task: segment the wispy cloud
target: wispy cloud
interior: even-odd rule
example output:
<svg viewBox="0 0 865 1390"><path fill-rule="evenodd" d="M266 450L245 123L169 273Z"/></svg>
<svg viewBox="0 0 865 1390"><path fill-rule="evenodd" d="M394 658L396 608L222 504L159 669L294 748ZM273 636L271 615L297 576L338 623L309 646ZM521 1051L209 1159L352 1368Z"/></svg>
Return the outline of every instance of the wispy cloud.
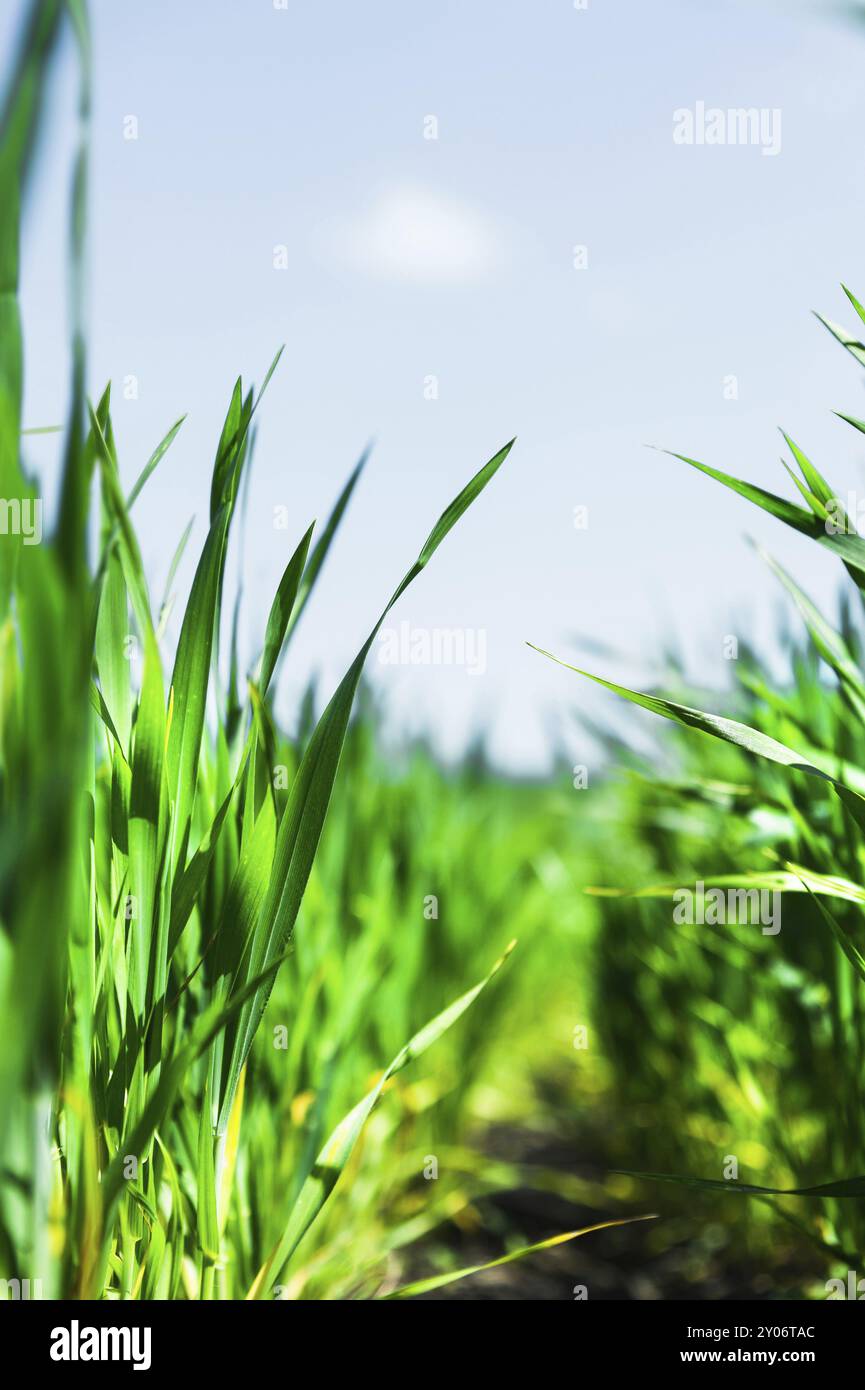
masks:
<svg viewBox="0 0 865 1390"><path fill-rule="evenodd" d="M336 238L328 238L331 250L348 259L355 268L382 278L429 285L466 284L485 279L501 265L505 255L501 235L484 215L459 200L418 185L400 185L382 192L349 225L340 225Z"/></svg>

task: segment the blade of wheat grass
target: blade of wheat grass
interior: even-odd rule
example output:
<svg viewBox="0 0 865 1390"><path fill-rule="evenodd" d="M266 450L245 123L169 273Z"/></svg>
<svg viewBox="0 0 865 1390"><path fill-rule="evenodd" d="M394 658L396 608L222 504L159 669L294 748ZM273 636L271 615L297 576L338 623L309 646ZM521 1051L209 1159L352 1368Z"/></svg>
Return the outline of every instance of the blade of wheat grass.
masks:
<svg viewBox="0 0 865 1390"><path fill-rule="evenodd" d="M275 955L281 955L290 939L324 823L353 702L368 653L389 611L427 564L448 533L497 472L513 447L513 439L489 460L444 511L423 546L417 560L402 579L320 719L299 766L279 828L271 879L251 943L249 974L258 974ZM249 1003L238 1021L236 1038L220 1109L219 1130L224 1131L238 1078L266 1005L270 990L264 990Z"/></svg>
<svg viewBox="0 0 865 1390"><path fill-rule="evenodd" d="M580 1237L602 1230L658 1218L654 1213L643 1216L609 1220L551 1237L536 1243L519 1248L491 1261L423 1279L401 1287L383 1296L379 1301L396 1300L414 1297L431 1292L469 1276L499 1267L538 1253L543 1252Z"/></svg>
<svg viewBox="0 0 865 1390"><path fill-rule="evenodd" d="M255 1300L266 1296L331 1194L349 1159L364 1125L380 1097L387 1082L440 1038L471 1006L507 961L516 944L512 942L483 979L429 1022L410 1039L396 1055L382 1074L377 1084L338 1124L321 1150L292 1207L285 1231L259 1272L247 1297Z"/></svg>

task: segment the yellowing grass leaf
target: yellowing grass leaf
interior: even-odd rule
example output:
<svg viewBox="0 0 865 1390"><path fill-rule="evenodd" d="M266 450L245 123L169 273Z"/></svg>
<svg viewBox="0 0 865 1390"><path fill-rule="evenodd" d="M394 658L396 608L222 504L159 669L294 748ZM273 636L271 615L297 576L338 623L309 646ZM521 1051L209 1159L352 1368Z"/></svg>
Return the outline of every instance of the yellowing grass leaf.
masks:
<svg viewBox="0 0 865 1390"><path fill-rule="evenodd" d="M654 1214L644 1216L609 1220L551 1237L536 1243L522 1247L492 1261L420 1280L401 1287L382 1297L381 1301L409 1298L430 1292L472 1275L496 1268L555 1247L577 1238L600 1230L627 1225L641 1221L657 1219Z"/></svg>

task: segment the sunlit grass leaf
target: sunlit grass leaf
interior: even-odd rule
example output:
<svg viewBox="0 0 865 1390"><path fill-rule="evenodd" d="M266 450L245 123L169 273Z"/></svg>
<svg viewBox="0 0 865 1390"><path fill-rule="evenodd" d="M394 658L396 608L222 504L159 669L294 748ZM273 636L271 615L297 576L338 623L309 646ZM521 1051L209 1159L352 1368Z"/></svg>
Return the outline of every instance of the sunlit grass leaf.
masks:
<svg viewBox="0 0 865 1390"><path fill-rule="evenodd" d="M632 703L687 727L708 734L741 748L746 752L820 779L829 783L861 831L865 834L865 797L842 781L843 763L837 778L772 737L739 722L621 686L569 664L528 642L536 651L563 666L609 689Z"/></svg>
<svg viewBox="0 0 865 1390"><path fill-rule="evenodd" d="M784 870L770 871L745 871L733 873L713 873L707 870L698 872L697 878L708 887L731 887L772 892L793 892L818 894L865 906L865 888L839 876L819 874L801 866L789 864ZM616 887L587 886L586 892L594 896L640 898L668 898L682 889L680 883L665 882L630 890Z"/></svg>
<svg viewBox="0 0 865 1390"><path fill-rule="evenodd" d="M860 338L848 332L845 328L819 313L816 313L816 317L832 335L855 359L861 366L865 366L865 347Z"/></svg>
<svg viewBox="0 0 865 1390"><path fill-rule="evenodd" d="M543 1252L582 1236L601 1230L635 1223L640 1221L657 1219L653 1214L605 1221L551 1237L533 1244L519 1248L491 1261L413 1282L382 1296L381 1301L414 1297L434 1291L466 1277L499 1267L538 1253Z"/></svg>
<svg viewBox="0 0 865 1390"><path fill-rule="evenodd" d="M829 775L811 764L800 754L767 735L740 722L715 715L656 696L632 690L576 667L529 642L528 645L536 651L572 671L614 692L630 702L682 725L711 735L741 748L747 752L827 781L834 781Z"/></svg>

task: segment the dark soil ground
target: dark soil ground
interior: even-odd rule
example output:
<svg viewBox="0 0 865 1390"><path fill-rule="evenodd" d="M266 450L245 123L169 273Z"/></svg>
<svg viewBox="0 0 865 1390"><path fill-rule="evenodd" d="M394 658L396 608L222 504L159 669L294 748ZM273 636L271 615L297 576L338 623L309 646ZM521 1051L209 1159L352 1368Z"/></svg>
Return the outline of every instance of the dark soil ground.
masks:
<svg viewBox="0 0 865 1390"><path fill-rule="evenodd" d="M554 1145L522 1132L496 1131L489 1135L485 1147L493 1156L521 1162L528 1184L481 1199L476 1205L482 1218L477 1232L463 1232L452 1226L436 1235L437 1245L449 1248L455 1268L492 1261L515 1244L531 1244L556 1234L613 1218L658 1213L658 1220L599 1231L491 1271L466 1278L422 1297L429 1300L532 1301L588 1299L653 1301L686 1300L708 1301L802 1299L804 1288L827 1277L824 1259L794 1233L764 1255L749 1254L742 1227L740 1205L749 1199L731 1197L705 1202L696 1194L663 1184L644 1184L639 1204L612 1202L601 1207L580 1205L530 1186L532 1165L569 1173L591 1182L602 1182L609 1168L599 1157L599 1136L587 1136L575 1147L569 1144ZM432 1269L426 1249L419 1248L407 1276L419 1279L443 1268L439 1260Z"/></svg>

